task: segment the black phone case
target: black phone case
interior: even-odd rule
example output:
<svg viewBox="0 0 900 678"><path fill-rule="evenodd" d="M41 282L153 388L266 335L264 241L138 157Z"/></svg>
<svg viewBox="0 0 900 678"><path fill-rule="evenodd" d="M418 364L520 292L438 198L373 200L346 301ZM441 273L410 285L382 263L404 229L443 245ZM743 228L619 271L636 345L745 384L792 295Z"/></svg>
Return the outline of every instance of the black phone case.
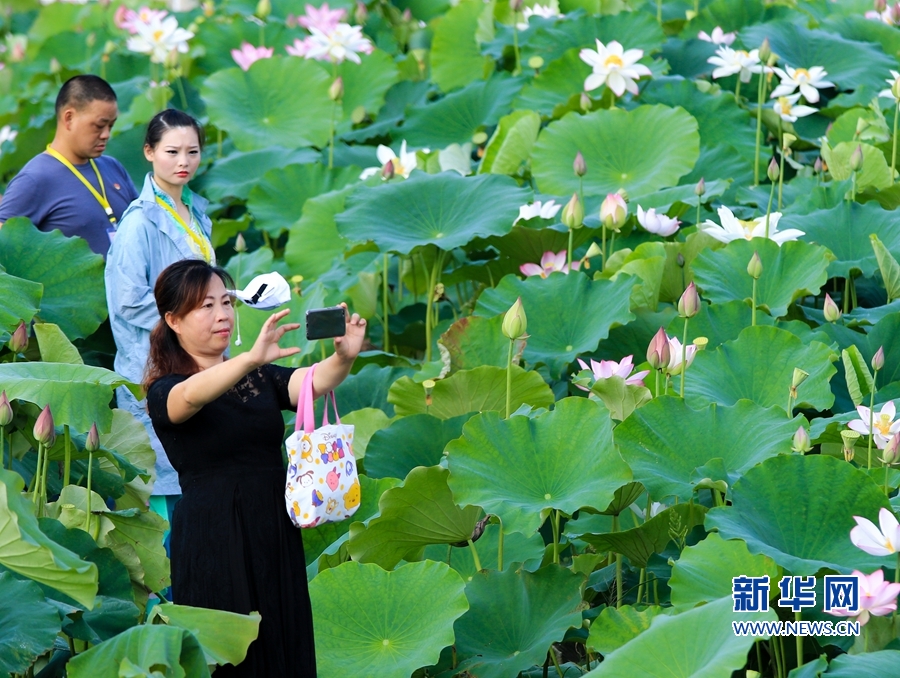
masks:
<svg viewBox="0 0 900 678"><path fill-rule="evenodd" d="M336 307L308 310L306 314L306 340L313 340L344 336L346 332L345 310L341 305Z"/></svg>

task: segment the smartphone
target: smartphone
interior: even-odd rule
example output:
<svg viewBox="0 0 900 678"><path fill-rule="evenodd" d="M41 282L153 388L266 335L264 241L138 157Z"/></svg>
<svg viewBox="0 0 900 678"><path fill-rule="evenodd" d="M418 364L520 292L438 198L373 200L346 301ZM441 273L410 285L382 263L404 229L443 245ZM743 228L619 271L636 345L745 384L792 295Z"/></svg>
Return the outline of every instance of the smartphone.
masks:
<svg viewBox="0 0 900 678"><path fill-rule="evenodd" d="M343 306L307 310L306 315L306 340L315 340L343 336L346 332L346 312Z"/></svg>

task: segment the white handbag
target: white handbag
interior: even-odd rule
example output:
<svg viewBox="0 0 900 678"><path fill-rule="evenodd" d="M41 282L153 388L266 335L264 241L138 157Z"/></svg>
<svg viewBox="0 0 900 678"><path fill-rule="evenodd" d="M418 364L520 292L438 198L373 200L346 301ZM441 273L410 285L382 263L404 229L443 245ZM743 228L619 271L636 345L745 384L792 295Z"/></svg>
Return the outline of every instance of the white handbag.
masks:
<svg viewBox="0 0 900 678"><path fill-rule="evenodd" d="M324 523L341 521L353 515L360 505L361 493L356 461L352 451L354 426L341 424L333 391L326 393L322 427L315 428L313 405L313 376L317 365L313 365L305 375L299 395L295 430L285 442L288 459L288 467L285 494L287 511L294 525L301 528L310 528ZM329 400L333 408L336 424L328 424L328 412Z"/></svg>

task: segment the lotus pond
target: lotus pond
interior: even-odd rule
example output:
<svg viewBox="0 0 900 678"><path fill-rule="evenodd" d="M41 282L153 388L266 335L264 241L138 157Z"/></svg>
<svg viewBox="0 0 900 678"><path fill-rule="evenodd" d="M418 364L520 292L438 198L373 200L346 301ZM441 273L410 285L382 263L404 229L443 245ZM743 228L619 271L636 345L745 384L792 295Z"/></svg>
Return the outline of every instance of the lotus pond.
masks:
<svg viewBox="0 0 900 678"><path fill-rule="evenodd" d="M370 343L337 395L361 462L362 505L352 520L304 532L320 676L529 678L548 677L900 676L900 624L897 620L900 460L900 234L897 147L900 98L900 7L866 1L628 0L395 0L308 6L293 0L178 2L157 5L9 0L0 12L0 186L53 137L55 91L69 76L89 71L106 77L118 91L120 116L108 149L140 183L147 168L140 149L147 121L165 105L188 110L205 124L208 142L195 189L209 199L217 255L242 287L259 272L279 271L293 284L292 315L345 300L370 321ZM161 517L147 510L155 459L142 425L109 402L124 380L113 372L101 260L86 245L13 218L0 231L0 673L16 676L206 676L217 665L241 661L260 618L152 602L170 584ZM859 605L827 603L826 576L847 576L859 586ZM778 635L770 625L738 636L732 622L817 622L805 636ZM332 349L294 338L302 350L290 364L308 366ZM267 314L241 307L240 334L254 338ZM823 622L857 622L859 634L827 635ZM739 583L765 582L749 599L736 594Z"/></svg>

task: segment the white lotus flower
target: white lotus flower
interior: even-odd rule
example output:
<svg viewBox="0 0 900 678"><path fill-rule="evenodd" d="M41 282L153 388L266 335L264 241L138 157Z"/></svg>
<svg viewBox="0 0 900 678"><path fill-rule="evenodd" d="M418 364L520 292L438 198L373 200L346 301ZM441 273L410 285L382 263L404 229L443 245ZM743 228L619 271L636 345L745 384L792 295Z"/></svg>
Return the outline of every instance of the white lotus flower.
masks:
<svg viewBox="0 0 900 678"><path fill-rule="evenodd" d="M682 343L675 337L668 337L670 356L669 363L665 370L670 376L675 376L681 374L682 370ZM691 343L686 346L685 351L685 361L688 368L691 365L698 349L696 344Z"/></svg>
<svg viewBox="0 0 900 678"><path fill-rule="evenodd" d="M579 358L577 361L583 370L591 370L594 380L608 379L613 376L617 376L623 378L626 384L638 386L644 386L643 378L651 372L647 370L634 373L633 355L628 355L619 362L608 360L602 360L598 362L592 359L590 361L590 366ZM577 386L582 390L590 390L582 386Z"/></svg>
<svg viewBox="0 0 900 678"><path fill-rule="evenodd" d="M385 165L390 161L393 163L394 174L408 178L411 171L417 167L416 151L407 152L407 143L404 139L401 144L400 154L396 155L390 147L383 145L379 145L376 151L376 155L381 165L377 167L366 168L360 175L360 179L365 179L381 172ZM430 149L423 149L423 152L428 153Z"/></svg>
<svg viewBox="0 0 900 678"><path fill-rule="evenodd" d="M860 418L852 420L848 424L849 428L863 435L870 435L869 422L871 416L874 432L874 441L878 449L884 449L891 437L900 431L900 420L894 422L896 415L896 409L893 401L889 401L884 404L879 412L873 415L869 408L861 405L856 408Z"/></svg>
<svg viewBox="0 0 900 678"><path fill-rule="evenodd" d="M736 37L736 32L725 33L720 26L716 26L710 35L704 31L700 31L697 37L701 40L713 43L713 44L730 46L734 41Z"/></svg>
<svg viewBox="0 0 900 678"><path fill-rule="evenodd" d="M699 226L700 230L722 242L727 243L742 239L750 240L756 237L765 238L766 228L766 217L762 216L752 220L738 220L729 208L722 206L718 210L721 225L708 220ZM805 233L797 229L777 230L777 224L782 215L778 212L774 212L769 215L769 238L780 246L785 242L797 239Z"/></svg>
<svg viewBox="0 0 900 678"><path fill-rule="evenodd" d="M521 220L528 220L538 216L543 219L553 219L563 206L556 204L554 200L550 200L545 203L537 201L529 205L528 204L520 206L518 216L514 222L514 225Z"/></svg>
<svg viewBox="0 0 900 678"><path fill-rule="evenodd" d="M652 76L649 67L635 63L644 56L643 50L637 49L624 50L621 44L616 41L611 41L607 47L596 39L597 50L586 48L581 50L579 55L582 60L593 68L593 73L585 79L584 88L586 92L594 90L605 84L620 98L626 90L635 95L639 93L636 80L643 76Z"/></svg>
<svg viewBox="0 0 900 678"><path fill-rule="evenodd" d="M135 23L136 34L128 39L127 46L129 50L139 53L149 54L151 62L158 63L163 63L170 52L174 50L185 54L188 50L188 40L194 37L194 33L179 27L177 19L172 15L159 20L155 20L148 23Z"/></svg>
<svg viewBox="0 0 900 678"><path fill-rule="evenodd" d="M644 211L640 205L637 206L637 219L641 226L648 232L667 237L677 232L681 222L675 218L671 218L665 215L657 214L656 209L652 208Z"/></svg>
<svg viewBox="0 0 900 678"><path fill-rule="evenodd" d="M884 556L896 553L900 550L900 524L892 512L882 507L879 512L879 524L880 528L875 526L873 522L860 516L852 516L858 525L851 529L850 536L851 542L856 546L867 553L877 556Z"/></svg>
<svg viewBox="0 0 900 678"><path fill-rule="evenodd" d="M716 79L732 75L739 74L741 82L746 83L750 81L752 74L761 72L763 67L759 59L759 49L754 49L749 52L742 50L735 50L727 46L722 46L717 50L716 55L707 59L708 63L718 66L713 70L712 77Z"/></svg>
<svg viewBox="0 0 900 678"><path fill-rule="evenodd" d="M789 96L780 96L773 104L773 108L783 121L794 122L800 117L805 117L818 111L814 108L803 105L796 105L800 97L800 93Z"/></svg>
<svg viewBox="0 0 900 678"><path fill-rule="evenodd" d="M2 144L8 141L10 142L14 141L17 135L17 131L12 129L10 125L4 125L0 130L0 149L2 149ZM2 150L0 150L0 155L2 155Z"/></svg>
<svg viewBox="0 0 900 678"><path fill-rule="evenodd" d="M819 101L819 89L833 87L834 83L823 79L828 74L822 66L814 66L808 69L802 68L794 69L786 65L784 70L774 66L773 70L780 78L780 84L772 92L771 97L776 98L793 94L798 89L808 103L815 103Z"/></svg>
<svg viewBox="0 0 900 678"><path fill-rule="evenodd" d="M547 6L536 4L532 7L527 6L522 9L522 13L524 18L524 22L517 23L516 26L519 30L527 30L529 23L529 18L535 16L550 19L562 16L559 7L558 0L551 0Z"/></svg>
<svg viewBox="0 0 900 678"><path fill-rule="evenodd" d="M306 40L305 58L341 64L346 59L358 64L362 62L359 53L371 54L374 49L374 45L362 35L362 27L339 22L333 31L326 33L313 26L309 29L311 34Z"/></svg>
<svg viewBox="0 0 900 678"><path fill-rule="evenodd" d="M879 92L879 97L893 98L896 102L899 99L895 96L894 91L900 91L900 72L892 70L890 70L892 77L884 81L889 85L889 88Z"/></svg>

